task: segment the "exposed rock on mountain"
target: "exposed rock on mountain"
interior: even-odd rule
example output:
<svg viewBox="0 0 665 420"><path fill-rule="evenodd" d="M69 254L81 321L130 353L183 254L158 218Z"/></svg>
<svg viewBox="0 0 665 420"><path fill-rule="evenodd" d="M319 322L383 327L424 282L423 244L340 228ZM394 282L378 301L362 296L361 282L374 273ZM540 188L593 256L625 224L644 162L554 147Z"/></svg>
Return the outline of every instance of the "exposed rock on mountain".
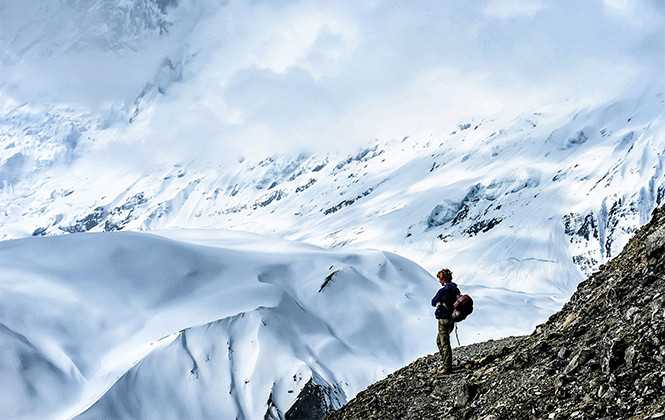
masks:
<svg viewBox="0 0 665 420"><path fill-rule="evenodd" d="M287 420L310 420L313 418L322 418L342 405L344 400L344 394L338 387L334 387L329 384L322 378L316 376L309 380L300 393L297 399L287 412L284 418Z"/></svg>
<svg viewBox="0 0 665 420"><path fill-rule="evenodd" d="M460 348L455 351L456 366L452 375L440 377L434 373L440 364L438 355L426 356L369 387L339 411L329 416L330 419L431 419L584 418L624 418L653 419L665 417L665 209L661 208L654 211L652 221L637 232L621 253L580 285L568 304L529 336L487 342Z"/></svg>

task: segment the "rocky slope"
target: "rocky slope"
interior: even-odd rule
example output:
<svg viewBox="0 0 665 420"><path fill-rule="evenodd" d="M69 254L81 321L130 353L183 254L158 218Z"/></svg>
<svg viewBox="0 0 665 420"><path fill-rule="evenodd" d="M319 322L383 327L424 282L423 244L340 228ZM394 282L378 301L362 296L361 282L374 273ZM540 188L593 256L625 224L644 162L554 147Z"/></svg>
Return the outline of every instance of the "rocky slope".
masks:
<svg viewBox="0 0 665 420"><path fill-rule="evenodd" d="M433 374L439 363L437 355L426 356L371 386L340 410L330 415L328 419L383 419L466 418L493 419L518 418L622 418L653 419L665 417L665 208L655 210L651 222L640 229L618 256L603 266L579 286L569 302L531 335L469 346L455 350L456 367L452 376L438 377Z"/></svg>

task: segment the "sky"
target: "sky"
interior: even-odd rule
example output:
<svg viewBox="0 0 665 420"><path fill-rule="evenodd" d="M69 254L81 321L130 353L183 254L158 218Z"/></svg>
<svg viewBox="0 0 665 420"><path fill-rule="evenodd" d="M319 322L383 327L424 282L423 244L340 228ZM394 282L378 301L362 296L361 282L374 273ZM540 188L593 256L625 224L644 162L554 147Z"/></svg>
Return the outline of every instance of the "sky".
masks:
<svg viewBox="0 0 665 420"><path fill-rule="evenodd" d="M654 0L519 1L515 0L401 2L397 1L251 1L181 0L163 16L150 0L64 0L25 2L0 1L0 95L15 102L66 104L102 113L112 109L128 109L147 84L164 78L163 64L166 56L178 69L164 85L165 92L148 105L134 126L125 128L124 135L154 147L154 142L167 145L177 155L210 152L232 155L300 148L315 149L365 144L374 140L442 132L458 122L495 114L528 112L546 105L567 101L583 106L609 100L650 87L663 88L665 68L665 2ZM143 16L144 20L131 20L127 16ZM158 30L161 21L169 31Z"/></svg>

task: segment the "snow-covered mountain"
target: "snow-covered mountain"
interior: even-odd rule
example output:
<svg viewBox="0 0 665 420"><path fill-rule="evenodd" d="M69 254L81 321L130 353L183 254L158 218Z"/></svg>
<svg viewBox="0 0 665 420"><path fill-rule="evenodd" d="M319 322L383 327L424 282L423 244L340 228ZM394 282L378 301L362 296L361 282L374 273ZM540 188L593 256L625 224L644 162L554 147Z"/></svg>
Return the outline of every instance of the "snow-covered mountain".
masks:
<svg viewBox="0 0 665 420"><path fill-rule="evenodd" d="M282 417L307 385L322 388L330 406L341 403L372 382L435 347L428 302L437 285L420 267L390 253L404 256L431 272L443 266L451 267L463 290L473 295L477 309L459 330L463 343L527 332L557 310L584 277L617 253L665 196L665 83L660 78L648 88L631 90L606 101L567 100L524 111L480 112L452 118L444 111L432 127L396 130L364 143L334 138L335 147L315 144L353 131L358 103L334 124L351 128L320 132L284 92L308 94L311 81L344 64L340 45L350 48L359 41L352 24L322 15L288 15L303 27L288 36L276 30L264 4L250 15L264 31L254 35L239 17L250 7L237 2L173 0L61 0L26 4L0 2L0 241L0 327L12 359L0 368L15 391L1 400L0 411L15 417L209 417L238 418ZM257 114L279 115L274 125L296 120L310 142L266 153L265 148L242 144L275 135L260 124L247 124ZM236 55L239 32L249 53ZM266 85L245 83L249 73ZM66 398L51 392L56 386L66 390ZM304 52L286 48L296 42ZM133 232L150 232L168 239Z"/></svg>
<svg viewBox="0 0 665 420"><path fill-rule="evenodd" d="M305 387L320 387L328 396L331 406L338 406L366 386L431 347L422 337L430 335L429 310L420 303L428 298L431 278L423 269L402 257L378 251L356 252L330 250L230 232L192 231L163 233L176 239L134 233L84 234L5 241L0 244L0 277L2 281L1 330L3 393L0 404L3 418L70 418L83 412L80 418L263 418L267 413L281 418Z"/></svg>
<svg viewBox="0 0 665 420"><path fill-rule="evenodd" d="M9 111L4 118L1 174L5 186L0 198L3 210L0 234L4 239L89 231L144 230L175 228L224 228L278 236L328 247L372 247L398 252L431 269L444 265L455 266L465 283L528 292L568 295L579 280L621 249L632 232L645 221L653 208L661 203L665 191L663 169L665 95L660 91L651 91L643 95L589 109L535 112L505 121L499 118L464 121L448 132L424 137L372 142L357 152L278 154L258 161L222 162L185 161L170 164L120 165L95 165L96 140L117 133L79 115L35 113L26 106Z"/></svg>
<svg viewBox="0 0 665 420"><path fill-rule="evenodd" d="M568 295L580 279L620 249L630 235L662 200L665 84L661 76L647 87L607 101L585 102L571 100L519 113L485 114L367 141L362 147L350 146L340 137L338 151L312 145L268 153L228 141L218 148L219 133L231 138L246 132L232 128L249 117L233 107L234 92L243 92L241 80L247 69L263 69L278 77L292 67L306 68L317 74L309 57L279 64L271 53L276 34L271 27L244 40L251 52L242 60L235 60L233 43L245 27L235 20L248 9L236 3L147 0L99 0L92 2L60 0L28 5L2 4L0 42L3 52L0 63L7 76L0 80L0 239L90 231L145 230L172 228L222 228L268 234L328 247L373 247L401 253L431 270L442 265L452 265L468 284L521 291ZM297 32L312 55L322 33L350 40L352 31L316 21ZM97 70L53 71L63 64L70 67L82 61L98 66ZM100 78L82 81L91 93L85 98L72 98L79 78ZM267 99L281 95L264 91L265 113L279 111ZM44 66L53 70L28 81L25 75ZM131 67L132 71L116 74L114 66ZM266 19L260 7L251 17ZM225 73L240 73L227 81Z"/></svg>

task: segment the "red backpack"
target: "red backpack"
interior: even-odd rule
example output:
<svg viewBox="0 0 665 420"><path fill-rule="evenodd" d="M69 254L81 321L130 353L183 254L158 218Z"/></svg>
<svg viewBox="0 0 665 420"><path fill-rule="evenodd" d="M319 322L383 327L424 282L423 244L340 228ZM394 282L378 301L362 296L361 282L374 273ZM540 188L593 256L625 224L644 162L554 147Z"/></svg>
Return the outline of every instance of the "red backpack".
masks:
<svg viewBox="0 0 665 420"><path fill-rule="evenodd" d="M463 321L467 316L473 312L473 301L470 296L465 294L466 295L459 295L456 299L453 305L452 320L455 322Z"/></svg>

